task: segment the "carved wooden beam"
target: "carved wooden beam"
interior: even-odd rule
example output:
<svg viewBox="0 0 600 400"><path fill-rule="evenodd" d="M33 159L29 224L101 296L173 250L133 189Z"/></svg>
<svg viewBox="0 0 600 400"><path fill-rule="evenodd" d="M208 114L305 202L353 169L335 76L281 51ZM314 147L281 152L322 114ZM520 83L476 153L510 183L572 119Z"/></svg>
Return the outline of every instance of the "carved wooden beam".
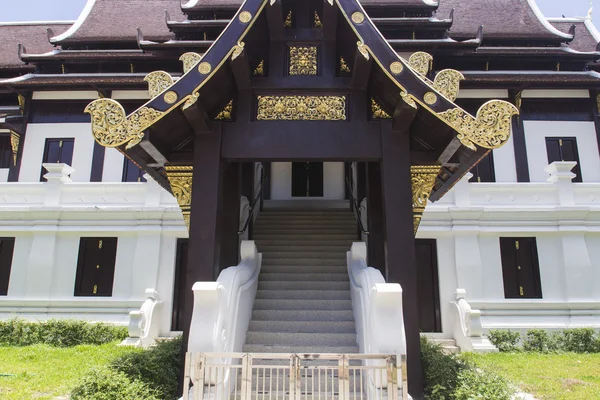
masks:
<svg viewBox="0 0 600 400"><path fill-rule="evenodd" d="M423 214L439 173L440 171L440 166L434 165L422 166L412 166L411 169L412 191L413 221L415 236L416 234Z"/></svg>
<svg viewBox="0 0 600 400"><path fill-rule="evenodd" d="M240 90L246 90L250 89L250 85L251 73L247 53L241 45L241 48L236 51L232 54L231 62L231 66L234 78L237 85Z"/></svg>

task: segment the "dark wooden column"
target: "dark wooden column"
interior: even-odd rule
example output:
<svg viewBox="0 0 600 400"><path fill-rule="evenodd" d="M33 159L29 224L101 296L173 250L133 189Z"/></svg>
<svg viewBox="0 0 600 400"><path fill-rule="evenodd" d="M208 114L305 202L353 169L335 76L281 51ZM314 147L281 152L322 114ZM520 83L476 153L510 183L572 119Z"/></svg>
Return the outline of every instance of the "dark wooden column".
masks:
<svg viewBox="0 0 600 400"><path fill-rule="evenodd" d="M239 238L238 234L239 226L239 216L241 192L241 165L238 163L226 163L223 168L222 187L222 205L219 210L221 215L221 240L220 247L219 272L228 267L237 265L239 260Z"/></svg>
<svg viewBox="0 0 600 400"><path fill-rule="evenodd" d="M367 201L367 213L369 237L368 240L368 265L377 269L386 277L385 243L384 228L384 220L382 194L381 169L379 161L366 163L366 173L367 177L366 181Z"/></svg>
<svg viewBox="0 0 600 400"><path fill-rule="evenodd" d="M590 90L590 104L592 111L593 120L594 120L597 142L599 152L600 154L600 96L600 91L596 90Z"/></svg>
<svg viewBox="0 0 600 400"><path fill-rule="evenodd" d="M255 162L246 162L241 165L242 170L241 173L241 195L246 197L251 203L254 197L255 177ZM247 230L248 234L248 238L252 238L252 233L253 225L251 221L248 226Z"/></svg>
<svg viewBox="0 0 600 400"><path fill-rule="evenodd" d="M383 153L382 164L383 202L384 206L387 265L387 282L401 284L403 292L403 308L407 346L407 368L410 394L415 398L421 398L423 389L422 369L420 354L420 340L418 306L417 273L414 232L413 227L411 170L409 140L410 136L407 131L393 131L391 121L382 121L382 149Z"/></svg>
<svg viewBox="0 0 600 400"><path fill-rule="evenodd" d="M357 198L360 203L367 195L367 185L366 166L366 162L356 162L356 174Z"/></svg>
<svg viewBox="0 0 600 400"><path fill-rule="evenodd" d="M523 120L524 114L521 112L521 114L512 117L512 130L516 169L518 182L530 182L528 163L527 150L526 146ZM521 103L520 92L510 92L510 101L514 104L518 104L518 108L521 110L520 103Z"/></svg>

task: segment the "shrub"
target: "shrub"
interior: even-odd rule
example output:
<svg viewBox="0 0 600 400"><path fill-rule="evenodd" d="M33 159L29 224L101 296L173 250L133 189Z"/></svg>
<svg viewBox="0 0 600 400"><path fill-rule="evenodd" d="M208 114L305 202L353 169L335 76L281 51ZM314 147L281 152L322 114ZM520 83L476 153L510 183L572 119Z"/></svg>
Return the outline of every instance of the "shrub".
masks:
<svg viewBox="0 0 600 400"><path fill-rule="evenodd" d="M0 345L24 346L36 344L46 344L58 347L69 347L84 344L98 345L124 339L128 336L127 328L101 323L91 323L83 321L73 320L61 320L53 319L41 322L32 322L21 319L13 319L5 321L0 321Z"/></svg>
<svg viewBox="0 0 600 400"><path fill-rule="evenodd" d="M180 336L179 338L169 341L160 342L154 347L142 352L130 353L119 357L111 362L111 368L123 373L130 379L141 382L156 391L161 399L177 399L177 386L182 364L181 360L182 352L182 340Z"/></svg>
<svg viewBox="0 0 600 400"><path fill-rule="evenodd" d="M514 352L519 350L518 346L520 339L520 334L517 332L513 332L509 330L492 330L488 333L488 337L492 344L497 347L500 352Z"/></svg>
<svg viewBox="0 0 600 400"><path fill-rule="evenodd" d="M425 384L424 391L427 398L438 400L447 400L451 399L457 384L457 377L464 366L456 357L445 354L441 346L429 341L426 337L421 337L421 355Z"/></svg>
<svg viewBox="0 0 600 400"><path fill-rule="evenodd" d="M546 330L538 329L533 329L528 331L523 341L523 348L525 351L538 352L548 352L550 349L550 336Z"/></svg>
<svg viewBox="0 0 600 400"><path fill-rule="evenodd" d="M597 351L597 347L594 328L580 328L578 329L567 329L563 331L562 344L563 350L571 352L584 353L591 353Z"/></svg>
<svg viewBox="0 0 600 400"><path fill-rule="evenodd" d="M71 400L157 400L162 399L155 392L142 382L129 379L124 373L108 368L104 368L91 371L89 375L84 378L81 383L72 390L70 396Z"/></svg>
<svg viewBox="0 0 600 400"><path fill-rule="evenodd" d="M514 391L510 389L509 383L505 380L497 375L480 370L470 365L468 368L463 368L458 375L457 386L454 395L454 399L459 400L470 400L474 399L487 400L510 400L514 394Z"/></svg>

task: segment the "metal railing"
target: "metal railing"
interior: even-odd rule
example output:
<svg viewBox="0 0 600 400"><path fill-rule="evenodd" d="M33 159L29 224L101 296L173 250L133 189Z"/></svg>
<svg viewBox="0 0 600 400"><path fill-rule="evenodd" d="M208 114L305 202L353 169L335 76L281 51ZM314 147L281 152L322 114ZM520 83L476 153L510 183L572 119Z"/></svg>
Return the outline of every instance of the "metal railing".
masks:
<svg viewBox="0 0 600 400"><path fill-rule="evenodd" d="M263 193L263 190L267 180L264 171L264 166L261 170L261 177L258 189L255 196L252 200L249 205L249 213L243 226L238 231L238 235L243 235L246 231L253 217L255 210L257 204L262 197Z"/></svg>
<svg viewBox="0 0 600 400"><path fill-rule="evenodd" d="M358 224L359 228L364 235L370 235L368 231L364 226L362 220L362 215L360 209L360 204L358 200L354 195L352 182L349 177L345 179L348 190L349 195L353 206L352 208L355 214Z"/></svg>
<svg viewBox="0 0 600 400"><path fill-rule="evenodd" d="M242 353L186 353L184 388L183 400L379 400L408 400L405 355L401 359L401 378L399 383L396 355L338 354L270 354Z"/></svg>

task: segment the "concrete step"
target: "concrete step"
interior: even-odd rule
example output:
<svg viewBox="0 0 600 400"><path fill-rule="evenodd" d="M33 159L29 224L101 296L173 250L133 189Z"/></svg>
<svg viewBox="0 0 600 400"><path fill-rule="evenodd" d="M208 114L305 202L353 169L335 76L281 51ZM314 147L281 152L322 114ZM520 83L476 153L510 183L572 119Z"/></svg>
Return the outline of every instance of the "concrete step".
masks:
<svg viewBox="0 0 600 400"><path fill-rule="evenodd" d="M314 300L350 300L351 296L349 290L273 290L258 290L257 292L256 299L291 299Z"/></svg>
<svg viewBox="0 0 600 400"><path fill-rule="evenodd" d="M246 345L256 344L282 346L329 346L333 347L340 346L356 346L356 333L300 333L278 332L256 332L248 331L246 338Z"/></svg>
<svg viewBox="0 0 600 400"><path fill-rule="evenodd" d="M288 299L255 299L254 306L254 310L332 310L352 310L352 304L351 300L326 300Z"/></svg>
<svg viewBox="0 0 600 400"><path fill-rule="evenodd" d="M320 235L352 235L356 236L356 229L325 227L314 226L300 229L288 226L280 226L276 228L258 228L253 230L253 235L274 235L278 234L289 235L301 235L305 236Z"/></svg>
<svg viewBox="0 0 600 400"><path fill-rule="evenodd" d="M312 258L319 259L340 259L346 262L346 252L343 251L339 252L318 252L318 254L314 255L310 252L304 251L282 251L272 252L262 251L263 260L270 259L289 259L287 258L300 259Z"/></svg>
<svg viewBox="0 0 600 400"><path fill-rule="evenodd" d="M287 353L310 354L347 354L358 353L358 346L338 346L334 347L326 346L273 346L255 344L251 345L246 345L242 348L244 352L255 353Z"/></svg>
<svg viewBox="0 0 600 400"><path fill-rule="evenodd" d="M265 253L280 252L293 252L316 253L327 253L334 252L338 254L343 254L345 257L346 252L350 250L351 245L315 245L285 245L287 244L279 245L273 244L271 245L261 245L259 252L263 253L263 256Z"/></svg>
<svg viewBox="0 0 600 400"><path fill-rule="evenodd" d="M317 274L313 273L298 273L261 273L259 277L259 283L266 281L317 281L329 284L333 281L340 282L338 281L345 282L349 281L348 273L338 273L334 274L330 273L321 273ZM329 288L328 286L324 286L325 290Z"/></svg>
<svg viewBox="0 0 600 400"><path fill-rule="evenodd" d="M332 244L337 244L341 241L352 243L354 241L358 241L356 232L352 234L348 233L340 234L341 233L333 234L322 233L302 234L295 233L292 231L284 233L267 233L269 234L262 233L253 235L253 240L258 242L267 241L279 241L279 243L285 242L300 243L304 241L319 241L323 244L331 245Z"/></svg>
<svg viewBox="0 0 600 400"><path fill-rule="evenodd" d="M291 240L287 238L265 239L254 239L255 243L259 248L259 252L264 246L308 246L312 247L317 246L322 246L323 248L333 246L341 246L346 247L345 252L349 250L353 242L359 241L358 240L355 235L353 239L328 239L325 241L322 239L318 239L303 238L296 240Z"/></svg>
<svg viewBox="0 0 600 400"><path fill-rule="evenodd" d="M266 280L259 280L258 285L258 289L267 291L274 290L286 290L290 291L297 290L325 291L336 290L349 290L350 288L349 280L331 281L309 280L305 281L299 280L290 280L286 281L278 280L274 280L270 281ZM285 274L287 277L289 274Z"/></svg>
<svg viewBox="0 0 600 400"><path fill-rule="evenodd" d="M262 321L254 320L250 322L248 331L259 332L279 332L302 333L318 333L322 332L335 333L355 333L355 326L354 321Z"/></svg>
<svg viewBox="0 0 600 400"><path fill-rule="evenodd" d="M286 265L278 266L265 265L267 266L262 266L261 271L263 273L327 273L347 273L347 266L290 266Z"/></svg>
<svg viewBox="0 0 600 400"><path fill-rule="evenodd" d="M272 225L276 226L283 223L295 226L309 226L314 224L340 226L355 226L356 222L354 217L336 216L331 217L323 216L312 217L298 216L282 216L278 217L266 216L265 217L261 216L261 218L257 219L255 226L265 226Z"/></svg>
<svg viewBox="0 0 600 400"><path fill-rule="evenodd" d="M346 258L331 259L325 258L269 258L263 257L262 264L264 266L281 266L285 265L302 267L301 266L347 266Z"/></svg>
<svg viewBox="0 0 600 400"><path fill-rule="evenodd" d="M353 310L253 310L251 321L353 321Z"/></svg>

